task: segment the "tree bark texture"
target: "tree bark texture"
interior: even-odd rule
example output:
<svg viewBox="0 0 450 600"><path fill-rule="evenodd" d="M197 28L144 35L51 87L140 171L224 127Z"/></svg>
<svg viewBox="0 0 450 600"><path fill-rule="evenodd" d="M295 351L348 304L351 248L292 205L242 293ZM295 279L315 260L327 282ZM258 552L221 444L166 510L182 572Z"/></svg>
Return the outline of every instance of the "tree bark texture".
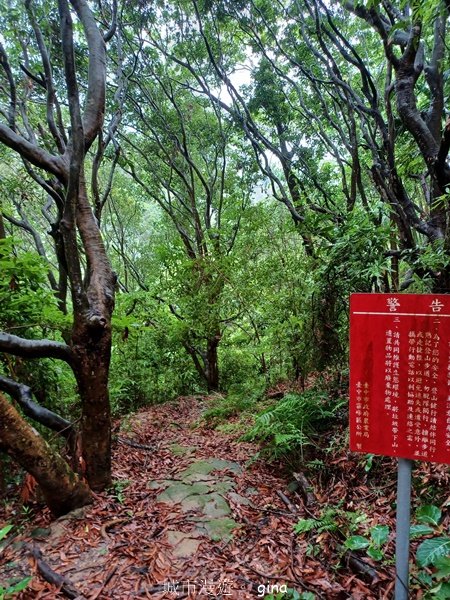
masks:
<svg viewBox="0 0 450 600"><path fill-rule="evenodd" d="M111 418L108 388L108 383L111 341L111 329L109 325L99 331L93 330L82 323L73 333L74 371L82 404L81 435L82 443L82 452L85 463L86 477L91 488L96 491L100 491L111 484L111 429L110 424Z"/></svg>
<svg viewBox="0 0 450 600"><path fill-rule="evenodd" d="M41 488L47 504L54 515L59 516L89 503L92 498L89 488L70 468L60 455L50 447L46 441L23 419L15 408L0 393L0 450L8 454L36 479Z"/></svg>

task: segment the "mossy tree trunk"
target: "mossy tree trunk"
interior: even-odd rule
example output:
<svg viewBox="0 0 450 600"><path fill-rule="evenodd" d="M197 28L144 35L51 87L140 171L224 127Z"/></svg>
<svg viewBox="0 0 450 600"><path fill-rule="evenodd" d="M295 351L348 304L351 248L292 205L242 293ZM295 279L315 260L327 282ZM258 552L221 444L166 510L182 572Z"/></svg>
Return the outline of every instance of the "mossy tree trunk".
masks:
<svg viewBox="0 0 450 600"><path fill-rule="evenodd" d="M7 454L35 478L41 489L47 504L54 515L59 516L89 503L92 498L89 488L70 468L60 455L54 450L49 445L25 420L14 407L4 396L0 393L0 450Z"/></svg>

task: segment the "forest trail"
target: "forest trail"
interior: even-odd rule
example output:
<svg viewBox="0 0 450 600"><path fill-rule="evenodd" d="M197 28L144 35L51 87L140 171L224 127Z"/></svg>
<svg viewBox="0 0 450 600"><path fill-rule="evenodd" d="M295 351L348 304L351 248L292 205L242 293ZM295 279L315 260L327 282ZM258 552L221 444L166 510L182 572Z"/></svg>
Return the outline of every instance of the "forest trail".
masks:
<svg viewBox="0 0 450 600"><path fill-rule="evenodd" d="M26 524L25 533L6 549L2 561L6 566L1 577L35 575L22 599L76 598L94 600L144 598L162 599L191 598L216 598L247 599L261 597L284 586L298 590L301 598L354 599L382 598L381 590L374 596L368 585L350 573L340 573L331 567L330 558L323 552L307 552L308 541L294 533L293 526L300 518L312 515L299 494L288 491L288 480L278 466L256 459L257 446L239 441L239 434L208 428L201 418L207 399L189 397L143 410L122 422L119 433L115 435L113 462L114 487L108 494L97 494L95 504L52 522L46 509ZM68 580L61 591L37 574L37 553L30 559L32 547L40 549L45 565ZM332 491L333 495L345 494L345 483L341 481Z"/></svg>

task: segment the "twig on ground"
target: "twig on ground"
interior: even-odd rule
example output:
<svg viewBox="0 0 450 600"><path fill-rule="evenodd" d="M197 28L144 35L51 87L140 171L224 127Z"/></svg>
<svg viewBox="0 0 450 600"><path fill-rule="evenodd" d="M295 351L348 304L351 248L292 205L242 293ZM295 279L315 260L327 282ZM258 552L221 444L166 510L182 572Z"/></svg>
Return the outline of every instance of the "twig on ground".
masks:
<svg viewBox="0 0 450 600"><path fill-rule="evenodd" d="M316 504L317 500L315 496L313 487L309 482L304 474L299 472L300 473L293 473L293 476L299 485L299 489L304 500L306 506L311 506Z"/></svg>
<svg viewBox="0 0 450 600"><path fill-rule="evenodd" d="M122 444L127 445L134 448L150 451L154 451L158 450L159 446L157 445L151 445L141 444L125 438L117 437L117 441Z"/></svg>
<svg viewBox="0 0 450 600"><path fill-rule="evenodd" d="M279 490L276 490L276 493L278 496L289 509L294 515L298 512L297 509L291 502L284 493Z"/></svg>
<svg viewBox="0 0 450 600"><path fill-rule="evenodd" d="M43 558L41 550L36 546L28 544L27 549L30 554L34 559L38 573L48 582L56 586L61 588L61 592L67 597L73 600L86 600L86 597L80 593L69 579L53 570Z"/></svg>
<svg viewBox="0 0 450 600"><path fill-rule="evenodd" d="M102 538L109 542L110 538L107 532L108 527L109 528L129 521L130 520L129 516L124 518L112 519L103 524L100 530L100 535L101 533Z"/></svg>
<svg viewBox="0 0 450 600"><path fill-rule="evenodd" d="M371 578L372 582L379 579L379 577L375 569L370 565L350 551L347 551L344 555L351 569L356 572L364 576Z"/></svg>

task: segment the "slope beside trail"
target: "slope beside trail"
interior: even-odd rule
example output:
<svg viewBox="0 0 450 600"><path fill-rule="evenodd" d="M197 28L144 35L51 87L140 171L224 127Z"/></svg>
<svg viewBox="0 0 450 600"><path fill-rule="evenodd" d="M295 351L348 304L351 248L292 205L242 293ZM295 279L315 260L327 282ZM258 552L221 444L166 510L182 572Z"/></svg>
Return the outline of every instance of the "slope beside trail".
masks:
<svg viewBox="0 0 450 600"><path fill-rule="evenodd" d="M299 494L288 490L289 479L279 467L256 458L257 446L239 441L239 434L209 429L201 420L206 399L189 397L138 412L121 424L121 431L115 438L113 460L114 487L107 493L97 495L93 505L52 522L47 510L38 510L25 524L23 532L3 551L0 585L8 578L32 575L33 579L20 599L73 598L95 600L145 598L161 599L194 598L248 599L291 588L307 599L379 599L392 597L391 574L374 573L369 564L368 575L352 573L346 566L340 567L333 545L327 542L327 531L320 539L294 534L293 526L301 518L314 516ZM324 506L331 497L344 500L349 490L346 482L337 477L331 488L316 495ZM42 577L42 564L67 579L62 588L48 582L49 576ZM310 481L318 491L318 481Z"/></svg>

